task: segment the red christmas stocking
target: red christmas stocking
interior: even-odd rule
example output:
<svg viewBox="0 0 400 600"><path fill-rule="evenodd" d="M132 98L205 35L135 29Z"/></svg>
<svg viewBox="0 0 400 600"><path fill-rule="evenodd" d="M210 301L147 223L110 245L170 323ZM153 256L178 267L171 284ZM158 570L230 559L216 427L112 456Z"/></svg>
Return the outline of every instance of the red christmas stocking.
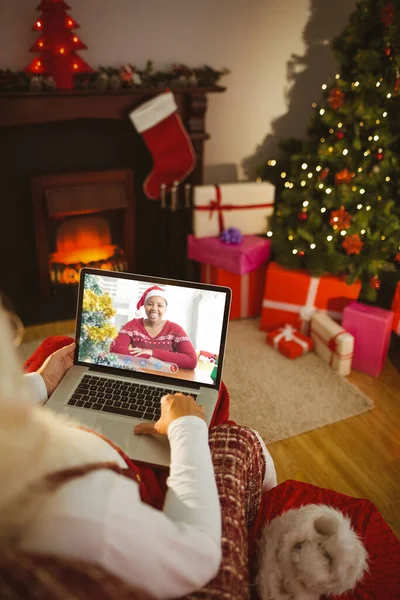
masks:
<svg viewBox="0 0 400 600"><path fill-rule="evenodd" d="M153 158L153 169L145 181L143 187L146 196L151 199L158 199L160 195L161 184L172 185L175 181L180 182L194 170L196 156L190 138L177 111L177 106L173 94L169 92L165 92L143 104L130 113L130 118L137 131L141 134Z"/></svg>

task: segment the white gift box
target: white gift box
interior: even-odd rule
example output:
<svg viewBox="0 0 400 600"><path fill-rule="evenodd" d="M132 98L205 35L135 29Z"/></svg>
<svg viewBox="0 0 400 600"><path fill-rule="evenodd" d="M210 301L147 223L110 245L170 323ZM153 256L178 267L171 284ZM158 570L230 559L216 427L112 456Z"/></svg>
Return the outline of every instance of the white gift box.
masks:
<svg viewBox="0 0 400 600"><path fill-rule="evenodd" d="M193 192L193 232L196 237L206 237L219 236L222 231L230 227L237 227L245 235L255 235L265 233L268 227L268 218L273 214L274 206L275 186L268 182L246 182L240 183L223 184L219 186L207 185L195 186Z"/></svg>
<svg viewBox="0 0 400 600"><path fill-rule="evenodd" d="M354 349L354 337L325 313L315 313L311 318L311 330L310 334L314 341L316 353L327 362L341 375L346 376L350 374Z"/></svg>

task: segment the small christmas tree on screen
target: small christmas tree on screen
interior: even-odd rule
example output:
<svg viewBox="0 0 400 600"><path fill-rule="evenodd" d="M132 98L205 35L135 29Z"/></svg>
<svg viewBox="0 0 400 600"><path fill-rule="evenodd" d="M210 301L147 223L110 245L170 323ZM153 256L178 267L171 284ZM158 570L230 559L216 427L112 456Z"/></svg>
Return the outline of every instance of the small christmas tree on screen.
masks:
<svg viewBox="0 0 400 600"><path fill-rule="evenodd" d="M33 26L31 30L40 32L40 36L31 48L31 52L39 53L39 57L33 60L27 68L29 72L39 75L52 75L58 89L72 89L74 85L74 74L94 72L92 68L75 53L88 48L72 30L79 28L78 23L65 12L71 8L62 0L42 0L37 9L41 14Z"/></svg>
<svg viewBox="0 0 400 600"><path fill-rule="evenodd" d="M281 182L281 191L269 234L272 238L276 260L288 268L305 268L316 277L323 274L345 275L349 284L360 278L363 285L362 296L373 302L380 285L380 272L394 268L400 247L400 143L400 0L361 0L357 5L344 32L335 40L333 45L339 65L338 73L331 83L322 85L323 96L319 104L313 103L315 113L311 120L307 140L291 154L289 142L281 143L286 152L286 162L270 160L260 173L264 178Z"/></svg>
<svg viewBox="0 0 400 600"><path fill-rule="evenodd" d="M79 354L81 360L86 360L96 362L98 355L102 352L107 353L111 342L116 336L118 332L112 321L116 313L110 294L102 291L96 277L92 275L86 275L85 282L85 287L83 298L81 324L80 349Z"/></svg>

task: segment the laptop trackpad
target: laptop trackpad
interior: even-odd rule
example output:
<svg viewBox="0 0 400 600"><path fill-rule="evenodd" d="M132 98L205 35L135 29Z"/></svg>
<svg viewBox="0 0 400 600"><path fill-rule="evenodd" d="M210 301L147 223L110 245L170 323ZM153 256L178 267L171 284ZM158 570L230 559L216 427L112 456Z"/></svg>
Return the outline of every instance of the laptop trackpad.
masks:
<svg viewBox="0 0 400 600"><path fill-rule="evenodd" d="M93 428L100 433L111 440L118 446L130 457L132 457L136 454L138 447L142 440L138 436L134 434L133 430L136 423L135 421L131 424L116 420L110 419L98 418Z"/></svg>

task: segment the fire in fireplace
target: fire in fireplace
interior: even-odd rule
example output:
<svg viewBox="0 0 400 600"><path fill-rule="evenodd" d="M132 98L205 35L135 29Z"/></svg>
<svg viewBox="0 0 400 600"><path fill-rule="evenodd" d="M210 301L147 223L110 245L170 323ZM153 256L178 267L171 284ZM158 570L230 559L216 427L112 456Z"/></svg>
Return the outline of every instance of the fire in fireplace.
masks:
<svg viewBox="0 0 400 600"><path fill-rule="evenodd" d="M69 285L78 283L80 269L84 266L109 270L122 271L128 270L128 264L123 249L112 243L112 237L109 224L106 218L102 216L84 216L63 220L56 231L56 251L51 254L49 263L50 269L50 278L53 285Z"/></svg>
<svg viewBox="0 0 400 600"><path fill-rule="evenodd" d="M32 195L34 210L36 245L41 293L48 296L53 288L63 286L72 286L78 284L80 269L84 266L119 271L133 270L134 260L134 216L133 175L130 170L112 170L100 172L80 173L34 177L32 181Z"/></svg>

